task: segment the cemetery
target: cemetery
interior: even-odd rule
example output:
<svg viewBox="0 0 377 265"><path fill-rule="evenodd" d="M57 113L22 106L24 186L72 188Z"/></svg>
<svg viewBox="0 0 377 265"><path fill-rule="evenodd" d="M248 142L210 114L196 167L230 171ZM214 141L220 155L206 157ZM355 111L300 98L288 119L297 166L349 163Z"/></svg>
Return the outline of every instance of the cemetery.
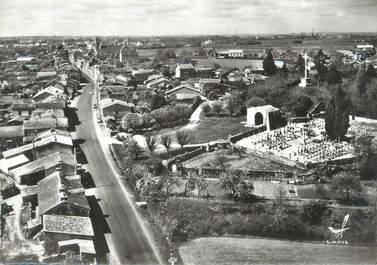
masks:
<svg viewBox="0 0 377 265"><path fill-rule="evenodd" d="M325 132L325 121L321 118L316 118L307 122L295 123L290 123L286 126L273 130L267 130L240 140L236 144L246 148L249 150L258 150L263 152L267 152L271 154L289 159L306 165L309 163L319 163L328 161L354 157L354 149L352 144L348 141L333 141L328 139ZM354 136L358 129L355 125L351 126L349 133L350 137Z"/></svg>

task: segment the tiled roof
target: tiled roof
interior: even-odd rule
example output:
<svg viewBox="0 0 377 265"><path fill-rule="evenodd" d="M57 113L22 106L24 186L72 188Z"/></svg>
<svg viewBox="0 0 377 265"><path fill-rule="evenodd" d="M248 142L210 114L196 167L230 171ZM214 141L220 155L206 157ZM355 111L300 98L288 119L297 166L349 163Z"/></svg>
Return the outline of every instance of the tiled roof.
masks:
<svg viewBox="0 0 377 265"><path fill-rule="evenodd" d="M60 89L60 88L53 86L49 86L45 88L36 93L33 97L34 98L36 98L45 93L47 93L53 96L55 96L63 94L63 90Z"/></svg>
<svg viewBox="0 0 377 265"><path fill-rule="evenodd" d="M53 99L52 101L50 97L50 101L44 101L44 100L37 103L36 104L36 108L45 109L64 109L65 107L65 99L61 98L52 97Z"/></svg>
<svg viewBox="0 0 377 265"><path fill-rule="evenodd" d="M71 137L63 135L61 135L57 133L50 133L50 134L37 137L35 140L34 144L32 143L20 146L3 152L3 154L4 158L8 158L16 155L24 153L29 150L32 150L34 145L34 148L38 148L52 143L56 143L69 146L73 146L73 143Z"/></svg>
<svg viewBox="0 0 377 265"><path fill-rule="evenodd" d="M156 85L163 82L168 82L169 80L163 77L156 79L149 82L147 85L151 86Z"/></svg>
<svg viewBox="0 0 377 265"><path fill-rule="evenodd" d="M83 189L79 182L68 180L65 178L60 176L60 172L55 172L42 180L38 182L37 186L38 194L38 198L39 216L44 214L55 207L63 203L67 203L73 205L89 210L90 209L89 205L85 196L74 193L79 189Z"/></svg>
<svg viewBox="0 0 377 265"><path fill-rule="evenodd" d="M94 236L94 232L93 230L91 221L89 217L70 216L52 215L43 215L43 232L59 233L77 235L90 236Z"/></svg>
<svg viewBox="0 0 377 265"><path fill-rule="evenodd" d="M58 117L56 118L48 118L40 119L28 120L24 122L24 129L27 130L32 130L56 128L56 127L61 128L67 128L68 126L68 119L64 117Z"/></svg>
<svg viewBox="0 0 377 265"><path fill-rule="evenodd" d="M127 102L115 99L106 98L101 100L101 105L103 109L117 104L125 106L131 108L135 107L136 106L132 103L127 103Z"/></svg>
<svg viewBox="0 0 377 265"><path fill-rule="evenodd" d="M210 79L200 79L199 83L203 84L212 83L216 83L214 84L220 83L220 79L214 79L208 78Z"/></svg>
<svg viewBox="0 0 377 265"><path fill-rule="evenodd" d="M14 110L32 110L36 108L36 106L34 102L20 102L12 104L11 109Z"/></svg>
<svg viewBox="0 0 377 265"><path fill-rule="evenodd" d="M187 69L185 70L190 69L195 69L193 65L191 64L180 64L178 65L181 70L183 69Z"/></svg>
<svg viewBox="0 0 377 265"><path fill-rule="evenodd" d="M169 94L179 90L183 88L186 88L192 90L196 92L201 93L201 91L197 89L187 85L181 85L165 92L165 94Z"/></svg>
<svg viewBox="0 0 377 265"><path fill-rule="evenodd" d="M69 154L61 152L56 152L49 155L36 160L26 164L20 167L18 167L10 171L10 172L16 176L22 176L28 174L30 174L36 172L53 167L58 165L60 161L63 161L65 164L74 165L74 158L72 154Z"/></svg>

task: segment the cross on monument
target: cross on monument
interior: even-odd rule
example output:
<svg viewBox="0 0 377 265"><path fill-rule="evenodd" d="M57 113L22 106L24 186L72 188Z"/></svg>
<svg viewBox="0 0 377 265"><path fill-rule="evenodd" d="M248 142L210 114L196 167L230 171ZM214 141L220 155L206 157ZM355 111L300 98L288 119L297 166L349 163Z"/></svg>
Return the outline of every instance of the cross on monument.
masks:
<svg viewBox="0 0 377 265"><path fill-rule="evenodd" d="M173 257L173 255L174 254L170 253L170 257L168 261L171 265L175 265L175 263L179 260L177 258Z"/></svg>
<svg viewBox="0 0 377 265"><path fill-rule="evenodd" d="M307 79L307 70L308 66L307 61L309 57L308 56L306 51L304 55L305 65L305 79Z"/></svg>
<svg viewBox="0 0 377 265"><path fill-rule="evenodd" d="M306 87L308 85L309 81L308 75L308 71L310 71L310 67L308 65L308 60L309 58L307 54L307 50L304 55L304 72L305 70L304 78L301 78L301 81L299 85L301 87Z"/></svg>

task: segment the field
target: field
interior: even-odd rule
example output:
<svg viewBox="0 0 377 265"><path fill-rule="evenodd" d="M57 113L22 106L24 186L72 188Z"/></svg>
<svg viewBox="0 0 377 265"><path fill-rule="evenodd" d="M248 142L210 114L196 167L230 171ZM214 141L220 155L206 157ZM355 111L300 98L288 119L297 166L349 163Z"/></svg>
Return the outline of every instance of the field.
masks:
<svg viewBox="0 0 377 265"><path fill-rule="evenodd" d="M326 264L330 265L335 264L376 264L377 258L377 249L372 247L350 246L331 245L311 243L306 243L278 240L251 238L199 238L181 247L180 252L184 265L199 265L203 264L210 265L220 264L225 265L268 264L287 264L292 265L313 264Z"/></svg>

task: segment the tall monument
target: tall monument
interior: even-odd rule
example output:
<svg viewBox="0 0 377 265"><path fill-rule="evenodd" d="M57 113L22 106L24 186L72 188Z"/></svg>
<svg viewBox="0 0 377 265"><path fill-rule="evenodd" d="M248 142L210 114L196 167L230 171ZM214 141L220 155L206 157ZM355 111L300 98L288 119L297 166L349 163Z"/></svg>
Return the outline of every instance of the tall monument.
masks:
<svg viewBox="0 0 377 265"><path fill-rule="evenodd" d="M301 81L299 85L301 87L305 87L309 85L310 81L310 79L308 77L308 73L310 70L310 66L308 64L308 58L309 58L307 54L307 53L306 51L304 57L305 63L304 72L304 76L305 77L301 78Z"/></svg>

